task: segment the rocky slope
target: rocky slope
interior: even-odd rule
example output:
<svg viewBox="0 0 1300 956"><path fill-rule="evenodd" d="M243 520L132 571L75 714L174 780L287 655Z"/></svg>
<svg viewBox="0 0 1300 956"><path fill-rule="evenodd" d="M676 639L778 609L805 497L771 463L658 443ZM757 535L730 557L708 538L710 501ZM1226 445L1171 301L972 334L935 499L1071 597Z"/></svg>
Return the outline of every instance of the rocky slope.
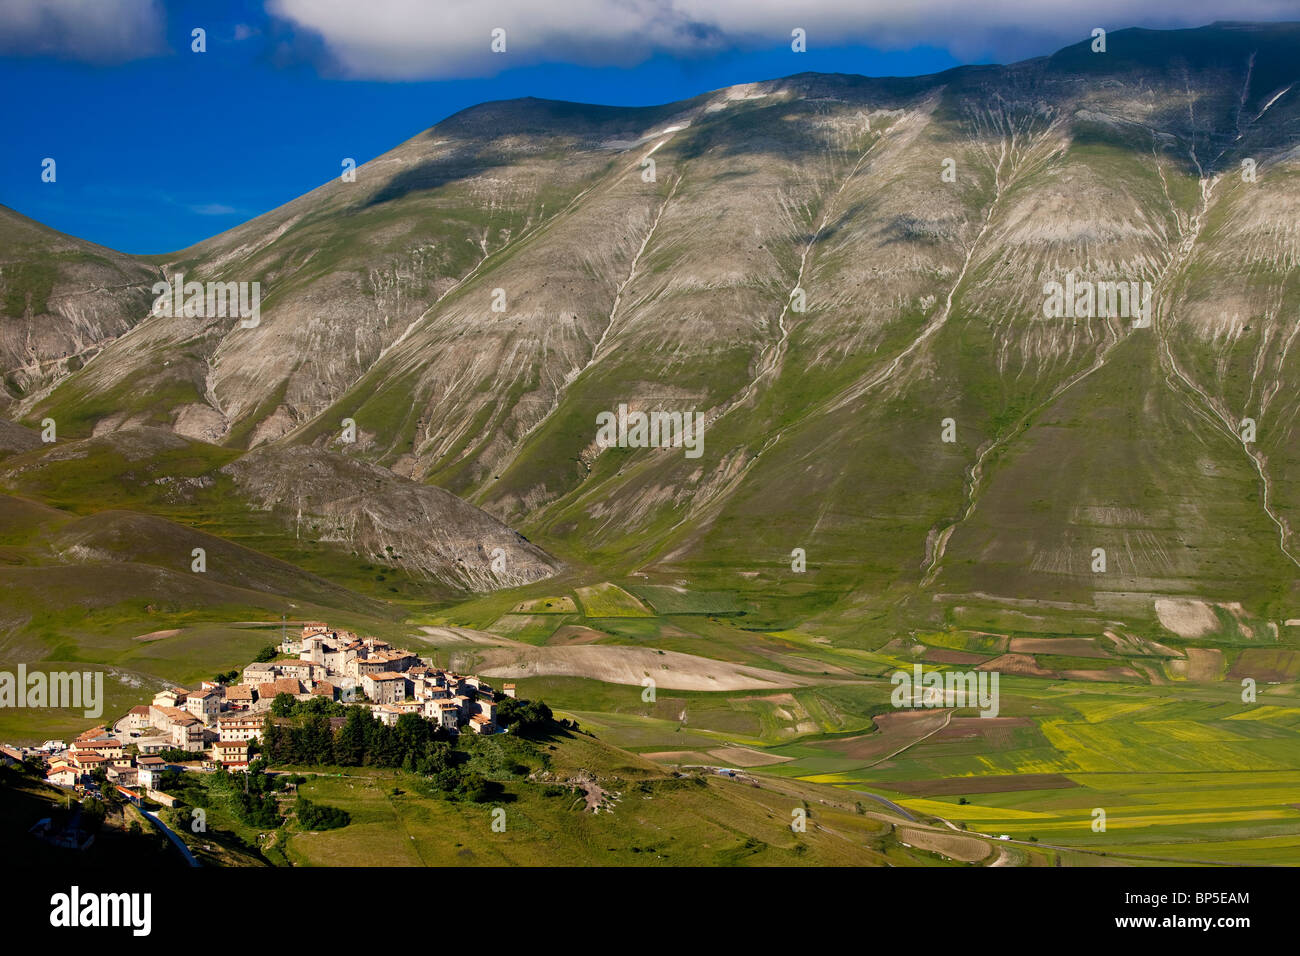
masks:
<svg viewBox="0 0 1300 956"><path fill-rule="evenodd" d="M149 309L151 285L158 277L156 268L135 258L57 232L0 205L0 378L0 413L42 393L56 381L79 369L105 346L137 324Z"/></svg>
<svg viewBox="0 0 1300 956"><path fill-rule="evenodd" d="M77 532L115 542L126 532L134 550L106 546L89 538L65 543L57 549L60 560L141 560L164 568L188 569L192 546L203 546L212 556L210 578L243 587L287 587L284 574L267 569L290 566L261 554L256 561L231 556L269 545L290 561L300 561L319 546L358 563L377 563L457 591L484 591L530 583L555 574L563 565L482 510L439 488L415 483L378 466L313 447L289 446L259 448L241 456L156 427L118 429L92 438L45 444L16 426L9 426L19 447L0 462L0 484L13 491L105 519L81 523ZM320 578L298 571L297 576L321 584ZM168 518L202 526L188 529ZM209 529L240 542L224 541ZM303 588L302 597L321 599ZM0 451L6 431L0 428Z"/></svg>
<svg viewBox="0 0 1300 956"><path fill-rule="evenodd" d="M488 514L441 489L408 481L378 466L312 447L259 448L224 467L251 508L264 510L297 536L330 543L401 566L407 570L468 591L484 591L526 584L554 575L560 564Z"/></svg>

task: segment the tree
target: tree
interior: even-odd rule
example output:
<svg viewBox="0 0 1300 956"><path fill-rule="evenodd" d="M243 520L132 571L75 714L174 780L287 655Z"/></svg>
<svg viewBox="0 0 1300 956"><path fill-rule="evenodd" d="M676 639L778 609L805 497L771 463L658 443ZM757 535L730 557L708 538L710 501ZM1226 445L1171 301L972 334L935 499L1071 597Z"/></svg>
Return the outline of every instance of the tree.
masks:
<svg viewBox="0 0 1300 956"><path fill-rule="evenodd" d="M426 775L434 775L454 769L456 754L449 742L434 740L425 744L422 753L415 759L411 769L418 773Z"/></svg>
<svg viewBox="0 0 1300 956"><path fill-rule="evenodd" d="M298 741L299 758L302 763L328 764L333 759L333 737L328 716L311 716L304 719L295 736Z"/></svg>
<svg viewBox="0 0 1300 956"><path fill-rule="evenodd" d="M360 708L352 708L334 740L334 763L344 766L359 766L363 763L366 753L367 723L373 723L373 719Z"/></svg>
<svg viewBox="0 0 1300 956"><path fill-rule="evenodd" d="M345 811L338 808L316 804L305 797L299 796L295 804L295 810L299 824L303 829L317 831L345 827L350 823L350 815Z"/></svg>
<svg viewBox="0 0 1300 956"><path fill-rule="evenodd" d="M272 702L271 710L271 714L276 717L288 717L292 715L296 701L293 695L285 692L281 692L276 695Z"/></svg>
<svg viewBox="0 0 1300 956"><path fill-rule="evenodd" d="M553 724L553 712L544 702L510 698L506 698L499 703L497 714L497 722L502 726L508 727L515 733L525 736L546 731Z"/></svg>
<svg viewBox="0 0 1300 956"><path fill-rule="evenodd" d="M83 801L82 806L81 825L82 829L89 833L97 833L102 826L107 813L106 805L102 801L91 798Z"/></svg>
<svg viewBox="0 0 1300 956"><path fill-rule="evenodd" d="M424 745L432 740L433 725L419 714L411 713L404 713L398 718L394 731L397 745L405 756L414 757L419 755L423 751Z"/></svg>
<svg viewBox="0 0 1300 956"><path fill-rule="evenodd" d="M266 756L268 760L278 760L283 749L281 728L268 715L264 720L262 731L262 751Z"/></svg>

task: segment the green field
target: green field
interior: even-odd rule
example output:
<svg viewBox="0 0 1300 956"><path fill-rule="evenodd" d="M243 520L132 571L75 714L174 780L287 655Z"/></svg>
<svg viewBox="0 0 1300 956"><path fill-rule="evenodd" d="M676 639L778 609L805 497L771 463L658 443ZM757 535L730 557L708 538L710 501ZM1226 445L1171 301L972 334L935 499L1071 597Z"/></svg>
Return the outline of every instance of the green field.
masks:
<svg viewBox="0 0 1300 956"><path fill-rule="evenodd" d="M780 562L737 576L717 567L624 576L574 560L555 578L489 593L453 593L375 559L283 534L231 501L223 478L182 500L161 479L198 480L229 460L229 452L186 441L140 465L112 446L89 443L71 454L32 451L5 459L7 494L0 495L0 577L8 623L0 638L3 662L104 672L108 720L169 684L191 684L245 664L295 622L324 620L472 667L487 657L509 662L512 649L559 655L574 649L685 654L706 675L722 663L758 673L745 690L658 690L650 700L636 684L610 683L593 663L559 675L516 677L520 694L546 702L609 747L586 752L603 777L628 783L611 817L585 813L528 782L510 780L506 834L483 831L484 810L420 794L419 780L397 771L349 771L303 784L312 800L348 808L355 822L341 831L300 832L290 823L269 845L213 803L214 836L205 852L216 862L323 864L366 860L365 851L402 863L801 862L881 862L900 852L912 863L939 863L972 851L954 843L952 856L915 854L881 833L906 818L857 811L864 792L883 796L933 828L955 824L978 841L1005 834L1018 841L1001 848L1017 863L1285 862L1300 830L1293 792L1300 774L1300 651L1295 627L1277 626L1229 601L1203 602L1212 624L1199 639L1184 638L1137 614L1121 627L1065 590L1037 603L937 593L926 613L905 618L849 596L828 604L824 584L783 579ZM1001 676L999 718L983 722L972 709L909 724L892 705L890 675L922 661L929 670L993 667ZM778 804L791 790L843 801L836 829L857 827L874 856L858 857L819 836L804 850L785 838ZM73 735L93 723L77 712L0 708L0 739L23 744ZM421 625L472 628L479 641L448 646L426 643ZM993 586L959 561L948 571L972 589ZM760 787L691 769L738 768ZM187 566L192 546L206 549L209 569L198 575ZM565 833L560 845L538 850L539 833ZM570 754L595 745L580 734L563 745ZM1256 682L1258 700L1242 701L1242 680ZM1093 831L1094 810L1106 812L1106 830ZM718 812L742 822L729 829L716 823Z"/></svg>
<svg viewBox="0 0 1300 956"><path fill-rule="evenodd" d="M585 615L590 618L623 617L651 617L651 613L643 604L626 591L614 584L606 582L576 589Z"/></svg>

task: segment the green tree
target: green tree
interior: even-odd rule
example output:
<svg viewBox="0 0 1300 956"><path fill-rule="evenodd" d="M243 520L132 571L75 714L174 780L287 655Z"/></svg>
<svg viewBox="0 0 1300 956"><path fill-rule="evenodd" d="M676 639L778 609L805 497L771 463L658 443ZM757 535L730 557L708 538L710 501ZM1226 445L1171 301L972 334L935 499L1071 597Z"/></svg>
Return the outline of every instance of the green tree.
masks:
<svg viewBox="0 0 1300 956"><path fill-rule="evenodd" d="M299 824L303 829L317 831L345 827L350 823L350 815L342 809L316 804L305 797L300 796L295 803L295 811Z"/></svg>
<svg viewBox="0 0 1300 956"><path fill-rule="evenodd" d="M511 732L526 736L543 733L550 729L554 722L552 710L543 702L520 699L504 698L497 707L497 724L510 728Z"/></svg>
<svg viewBox="0 0 1300 956"><path fill-rule="evenodd" d="M373 719L360 708L352 708L334 740L334 762L343 766L361 766L366 756L367 734L366 723L374 723Z"/></svg>

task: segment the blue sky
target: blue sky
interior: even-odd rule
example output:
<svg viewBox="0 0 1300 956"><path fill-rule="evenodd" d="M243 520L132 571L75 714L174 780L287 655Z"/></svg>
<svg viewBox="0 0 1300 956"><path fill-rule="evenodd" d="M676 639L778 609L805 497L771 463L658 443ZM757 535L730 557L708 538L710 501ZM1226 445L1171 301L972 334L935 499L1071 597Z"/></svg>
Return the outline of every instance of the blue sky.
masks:
<svg viewBox="0 0 1300 956"><path fill-rule="evenodd" d="M812 3L794 15L763 0L569 0L566 7L480 0L0 0L0 86L7 94L6 148L0 154L0 202L57 229L131 253L178 250L286 202L337 175L344 156L365 162L467 105L525 95L611 104L663 103L727 85L812 71L904 76L936 72L964 62L1001 62L1049 52L1085 37L1107 0L1082 5L1044 0L1040 5L1075 17L1025 20L1022 5L985 4L978 19L970 13L978 4L913 0L910 17L868 1ZM1184 0L1171 20L1156 10L1153 25L1192 25L1214 19L1200 0ZM507 53L488 51L493 23L507 29ZM807 29L808 52L790 50L792 26ZM48 156L57 162L57 182L41 182L41 162ZM207 52L190 52L193 27L206 29ZM1271 0L1260 0L1259 19L1275 19Z"/></svg>

